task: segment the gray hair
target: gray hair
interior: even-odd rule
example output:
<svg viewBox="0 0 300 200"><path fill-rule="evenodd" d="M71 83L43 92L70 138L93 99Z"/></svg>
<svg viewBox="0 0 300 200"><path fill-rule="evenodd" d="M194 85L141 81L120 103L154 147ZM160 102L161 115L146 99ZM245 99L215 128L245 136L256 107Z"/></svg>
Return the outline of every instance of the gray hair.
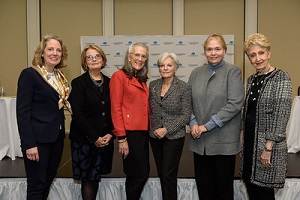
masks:
<svg viewBox="0 0 300 200"><path fill-rule="evenodd" d="M157 65L158 67L163 64L164 60L169 57L172 59L174 66L178 69L180 64L179 59L178 59L176 54L174 53L166 52L162 54L161 54L159 58L158 57Z"/></svg>
<svg viewBox="0 0 300 200"><path fill-rule="evenodd" d="M126 52L125 56L124 65L122 68L123 71L130 77L135 76L138 80L142 82L146 82L148 79L148 58L145 62L145 63L144 67L141 70L137 71L134 69L128 59L129 55L130 54L134 52L135 47L139 46L145 48L147 53L146 54L147 58L149 55L149 48L146 44L141 42L136 42L138 43L131 44Z"/></svg>

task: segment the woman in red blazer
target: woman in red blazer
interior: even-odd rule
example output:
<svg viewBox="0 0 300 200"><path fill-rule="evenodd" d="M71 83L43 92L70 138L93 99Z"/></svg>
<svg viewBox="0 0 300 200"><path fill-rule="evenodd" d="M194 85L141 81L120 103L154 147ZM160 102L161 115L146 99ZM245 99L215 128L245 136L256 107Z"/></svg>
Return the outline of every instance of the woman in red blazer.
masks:
<svg viewBox="0 0 300 200"><path fill-rule="evenodd" d="M123 168L126 175L126 181L125 183L127 199L134 200L139 200L143 189L149 175L149 137L148 133L149 121L149 102L148 104L149 91L146 84L148 69L148 46L143 43L138 42L130 45L125 57L125 63L123 68L113 74L111 78L110 85L111 108L111 112L114 128L113 133L118 137L119 145L119 152L123 157Z"/></svg>

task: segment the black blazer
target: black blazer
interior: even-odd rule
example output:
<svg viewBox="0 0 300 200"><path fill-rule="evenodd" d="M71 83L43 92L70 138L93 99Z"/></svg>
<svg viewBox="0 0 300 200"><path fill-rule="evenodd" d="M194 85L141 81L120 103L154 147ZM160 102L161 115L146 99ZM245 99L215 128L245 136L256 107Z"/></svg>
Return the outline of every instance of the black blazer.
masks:
<svg viewBox="0 0 300 200"><path fill-rule="evenodd" d="M34 68L30 67L23 70L19 76L17 94L17 105L16 109L17 113L17 120L18 128L21 140L22 151L37 146L36 143L50 143L55 142L59 134L61 128L64 134L64 113L63 109L58 108L59 95L55 89L45 80L42 77Z"/></svg>
<svg viewBox="0 0 300 200"><path fill-rule="evenodd" d="M112 134L113 126L111 118L110 106L110 102L109 83L110 79L106 76L102 74L104 81L103 86L103 90L102 95L98 90L90 78L88 72L86 72L73 80L71 84L72 88L69 99L73 111L69 137L71 141L88 142L94 143L97 140L99 136L103 136L107 134L107 133Z"/></svg>

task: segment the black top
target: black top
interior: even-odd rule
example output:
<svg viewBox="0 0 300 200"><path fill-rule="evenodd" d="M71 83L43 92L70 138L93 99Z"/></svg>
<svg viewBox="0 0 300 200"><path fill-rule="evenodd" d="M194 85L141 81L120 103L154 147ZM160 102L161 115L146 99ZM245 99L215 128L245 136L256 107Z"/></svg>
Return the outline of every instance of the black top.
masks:
<svg viewBox="0 0 300 200"><path fill-rule="evenodd" d="M99 87L92 81L90 77L88 71L82 75L76 78L72 82L72 88L69 99L73 112L70 130L70 138L72 141L89 142L94 143L101 135L101 137L107 134L107 133L112 134L113 127L111 118L110 105L109 78L103 75L103 84Z"/></svg>

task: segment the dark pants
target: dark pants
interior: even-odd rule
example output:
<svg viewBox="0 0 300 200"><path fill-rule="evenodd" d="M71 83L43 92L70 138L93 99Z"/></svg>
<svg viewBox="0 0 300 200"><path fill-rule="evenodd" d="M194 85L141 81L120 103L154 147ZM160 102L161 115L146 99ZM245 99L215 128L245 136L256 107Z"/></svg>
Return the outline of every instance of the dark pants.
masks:
<svg viewBox="0 0 300 200"><path fill-rule="evenodd" d="M195 177L198 191L199 199L202 200L233 200L234 198L233 182L234 182L235 159L235 155L215 155L211 156L205 155L201 155L194 153L194 163Z"/></svg>
<svg viewBox="0 0 300 200"><path fill-rule="evenodd" d="M39 143L37 144L39 156L39 162L29 160L26 156L26 152L23 150L25 169L27 177L27 200L46 200L48 196L52 182L55 177L60 163L63 150L64 142L64 134L60 133L58 138L56 142L52 143Z"/></svg>
<svg viewBox="0 0 300 200"><path fill-rule="evenodd" d="M127 157L123 161L123 169L126 176L126 180L125 184L126 194L127 200L139 200L145 184L148 178L150 169L149 158L149 136L148 131L126 131L128 146L129 144L129 153Z"/></svg>
<svg viewBox="0 0 300 200"><path fill-rule="evenodd" d="M261 187L254 184L250 183L251 182L246 180L244 181L245 183L249 199L250 200L275 200L275 194L274 189L271 188Z"/></svg>
<svg viewBox="0 0 300 200"><path fill-rule="evenodd" d="M150 138L150 142L152 149L157 169L158 175L160 179L162 192L162 196L164 200L177 200L177 177L180 159L181 158L184 142L184 137L178 139L170 140L166 138L160 139L154 138Z"/></svg>

